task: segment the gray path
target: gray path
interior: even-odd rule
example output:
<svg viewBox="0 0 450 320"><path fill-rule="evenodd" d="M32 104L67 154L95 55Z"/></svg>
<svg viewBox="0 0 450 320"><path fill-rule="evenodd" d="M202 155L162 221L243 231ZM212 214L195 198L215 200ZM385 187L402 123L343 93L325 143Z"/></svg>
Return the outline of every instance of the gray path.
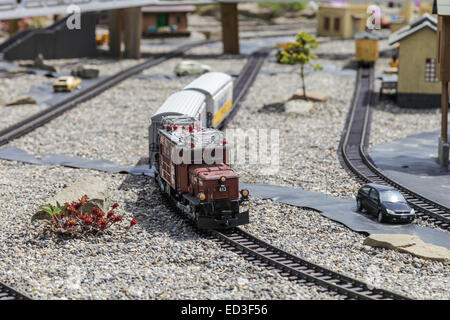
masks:
<svg viewBox="0 0 450 320"><path fill-rule="evenodd" d="M412 190L448 207L450 207L450 172L448 168L441 167L437 162L437 150L439 131L427 132L417 134L385 144L374 146L369 152L375 164L387 175Z"/></svg>
<svg viewBox="0 0 450 320"><path fill-rule="evenodd" d="M450 250L450 233L411 224L380 224L372 217L355 211L355 199L343 199L333 197L319 193L307 191L300 189L270 185L262 185L241 183L241 188L248 188L252 196L268 199L300 207L310 208L320 211L322 215L345 225L354 231L366 233L370 234L375 233L400 233L417 235L425 242L434 244L446 247ZM19 161L32 164L43 165L60 165L69 167L90 169L114 173L127 173L135 175L144 175L153 176L153 171L149 169L147 164L135 166L119 166L109 160L101 159L96 160L80 158L57 154L41 154L37 157L23 150L13 147L5 147L0 149L0 159Z"/></svg>
<svg viewBox="0 0 450 320"><path fill-rule="evenodd" d="M424 242L446 247L450 250L450 233L413 224L398 224L378 223L375 218L358 212L357 213L354 199L345 199L337 198L320 193L307 191L294 188L269 185L247 184L241 183L241 188L248 188L251 196L269 199L291 205L318 210L324 216L345 225L354 231L372 234L408 234L415 235L422 239Z"/></svg>

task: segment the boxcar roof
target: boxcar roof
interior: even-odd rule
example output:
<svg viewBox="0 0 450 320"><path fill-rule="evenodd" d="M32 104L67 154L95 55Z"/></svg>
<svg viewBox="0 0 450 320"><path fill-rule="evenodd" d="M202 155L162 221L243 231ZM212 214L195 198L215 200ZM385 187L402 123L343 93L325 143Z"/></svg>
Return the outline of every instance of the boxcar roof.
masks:
<svg viewBox="0 0 450 320"><path fill-rule="evenodd" d="M227 84L232 81L232 77L227 74L219 72L208 72L196 79L186 86L183 90L188 90L186 89L195 90L199 90L204 92L212 96L213 96L223 88Z"/></svg>
<svg viewBox="0 0 450 320"><path fill-rule="evenodd" d="M152 121L158 121L162 116L169 115L183 115L190 116L195 118L198 114L202 106L205 102L205 97L202 93L191 90L187 91L179 91L172 94L167 99L155 113L152 117L151 116Z"/></svg>

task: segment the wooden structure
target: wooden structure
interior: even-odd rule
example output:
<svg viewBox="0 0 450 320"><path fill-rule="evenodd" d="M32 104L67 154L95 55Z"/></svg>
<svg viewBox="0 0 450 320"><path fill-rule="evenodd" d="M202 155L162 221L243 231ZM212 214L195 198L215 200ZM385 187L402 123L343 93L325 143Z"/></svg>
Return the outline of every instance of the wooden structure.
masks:
<svg viewBox="0 0 450 320"><path fill-rule="evenodd" d="M220 3L222 30L223 52L227 54L240 54L239 39L239 28L237 3L230 3Z"/></svg>
<svg viewBox="0 0 450 320"><path fill-rule="evenodd" d="M327 36L343 38L352 38L356 33L365 32L367 15L366 12L368 4L340 3L320 3L317 13L317 36Z"/></svg>
<svg viewBox="0 0 450 320"><path fill-rule="evenodd" d="M398 70L397 103L400 107L415 108L438 108L440 105L440 87L439 80L435 77L436 59L436 51L437 19L427 14L415 20L405 27L390 35L389 40L390 45L400 43L398 53L399 63Z"/></svg>
<svg viewBox="0 0 450 320"><path fill-rule="evenodd" d="M152 6L142 8L143 21L142 26L142 34L146 36L189 36L190 32L188 30L188 14L195 11L195 6Z"/></svg>
<svg viewBox="0 0 450 320"><path fill-rule="evenodd" d="M450 0L436 0L434 3L434 13L438 13L438 34L436 46L437 55L436 76L441 82L441 109L442 113L441 130L441 136L439 137L438 154L439 163L444 166L448 166L449 164L448 124L448 108L449 100L448 83L450 80Z"/></svg>
<svg viewBox="0 0 450 320"><path fill-rule="evenodd" d="M139 59L141 55L140 50L140 45L142 26L142 16L140 7L131 7L133 8L117 9L109 11L109 31L110 49L111 55L118 58L122 56L122 35L124 35L125 49L124 56L127 58Z"/></svg>

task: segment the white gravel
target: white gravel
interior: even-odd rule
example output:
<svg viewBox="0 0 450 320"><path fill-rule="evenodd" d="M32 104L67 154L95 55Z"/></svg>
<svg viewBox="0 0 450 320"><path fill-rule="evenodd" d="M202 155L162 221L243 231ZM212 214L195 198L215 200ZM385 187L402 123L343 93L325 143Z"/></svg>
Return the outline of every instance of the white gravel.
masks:
<svg viewBox="0 0 450 320"><path fill-rule="evenodd" d="M384 249L367 247L363 245L364 236L355 232L320 215L320 213L274 202L270 200L253 199L249 206L252 213L252 223L243 227L249 232L281 249L330 269L358 279L376 287L380 287L407 296L417 299L450 299L450 264L424 260L411 255Z"/></svg>
<svg viewBox="0 0 450 320"><path fill-rule="evenodd" d="M1 201L0 209L0 280L38 299L242 299L330 299L329 295L318 292L316 287L299 286L274 272L258 267L209 240L202 238L180 217L164 205L159 191L155 189L149 178L117 175L56 167L43 167L0 161L2 176L0 180L0 197L10 201ZM63 187L76 179L89 175L100 176L109 185L111 199L120 203L119 213L124 215L124 221L121 226L111 227L111 232L101 237L88 240L62 240L55 237L43 237L40 233L42 226L37 222L31 226L29 220L36 207ZM126 233L123 228L132 217L139 219L139 224Z"/></svg>
<svg viewBox="0 0 450 320"><path fill-rule="evenodd" d="M329 299L329 295L314 287L306 287L286 280L274 272L259 268L208 240L203 239L163 204L160 194L148 178L117 175L52 166L44 167L1 161L0 194L3 201L0 205L0 280L28 293L34 298L111 299L186 299L223 299ZM314 103L313 109L306 115L292 115L257 112L264 104L286 101L302 84L295 68L266 62L231 128L272 128L280 130L280 171L275 175L265 176L258 165L235 165L243 181L293 186L341 197L352 197L356 191L357 185L340 166L336 151L354 87L354 74L344 74L331 69L307 75L307 89L328 94L328 103ZM142 77L130 79L10 144L32 153L52 152L92 158L106 158L119 164L132 165L147 156L147 136L148 118L170 94L192 81L193 77L166 79L158 75L172 75L173 66L180 59L173 59L143 73ZM369 261L390 272L386 286L402 291L404 287L398 284L394 275L410 270L399 254L386 250L373 249L384 262L360 252L362 236L314 213L255 199L251 201L253 223L248 227L252 232L278 246L324 265L362 277ZM126 236L113 233L102 237L98 242L75 240L60 242L54 238L40 239L37 226L27 227L30 216L38 205L65 185L87 175L99 175L109 185L113 200L120 203L125 218L137 217L141 223ZM421 259L409 258L410 262L426 266L406 278L412 282L412 296L440 298L442 290L448 286L448 268L437 264L430 265ZM215 70L238 73L245 61L239 57L228 56L223 59L201 58L200 62L211 64ZM339 42L329 45L326 51L338 50ZM218 48L206 48L204 54L215 54ZM320 63L333 65L333 61L321 58ZM327 253L318 256L319 245ZM191 50L196 54L203 54L200 48ZM437 283L429 284L433 274ZM290 215L291 211L304 213ZM347 248L352 242L356 248ZM436 293L426 291L431 287ZM308 240L302 244L298 239ZM264 216L270 209L272 213Z"/></svg>

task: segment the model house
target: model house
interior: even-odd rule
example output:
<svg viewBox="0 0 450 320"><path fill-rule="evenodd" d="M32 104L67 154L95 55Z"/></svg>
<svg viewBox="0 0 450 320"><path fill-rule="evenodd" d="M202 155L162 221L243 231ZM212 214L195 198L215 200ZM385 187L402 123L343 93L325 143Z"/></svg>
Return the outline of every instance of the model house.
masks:
<svg viewBox="0 0 450 320"><path fill-rule="evenodd" d="M334 1L329 3L320 3L317 13L318 24L317 27L317 36L327 36L345 38L353 38L355 34L365 31L367 17L366 12L368 4L358 4Z"/></svg>
<svg viewBox="0 0 450 320"><path fill-rule="evenodd" d="M143 21L142 26L143 27L142 34L148 36L162 34L185 35L189 35L188 26L188 19L187 17L188 13L195 11L195 6L150 6L142 8Z"/></svg>
<svg viewBox="0 0 450 320"><path fill-rule="evenodd" d="M397 98L397 103L400 107L417 108L438 108L440 105L440 84L435 74L437 51L436 53L437 19L429 14L425 14L394 33L389 38L389 45L399 44L398 55L399 62L398 69Z"/></svg>

